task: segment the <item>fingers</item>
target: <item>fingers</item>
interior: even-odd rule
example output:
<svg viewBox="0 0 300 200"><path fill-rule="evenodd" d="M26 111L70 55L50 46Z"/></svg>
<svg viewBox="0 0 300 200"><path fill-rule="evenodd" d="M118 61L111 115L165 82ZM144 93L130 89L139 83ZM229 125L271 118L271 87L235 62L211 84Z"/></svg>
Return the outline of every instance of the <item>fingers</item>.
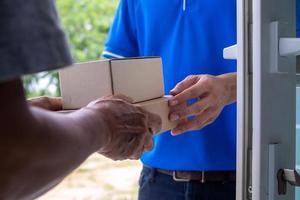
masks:
<svg viewBox="0 0 300 200"><path fill-rule="evenodd" d="M51 110L54 111L58 111L63 109L63 102L61 97L56 97L54 98L50 98L51 106Z"/></svg>
<svg viewBox="0 0 300 200"><path fill-rule="evenodd" d="M145 140L146 140L144 147L144 151L151 151L153 149L154 145L154 141L152 135L149 134L147 135Z"/></svg>
<svg viewBox="0 0 300 200"><path fill-rule="evenodd" d="M187 89L178 94L170 99L169 102L170 106L175 106L182 103L186 102L191 99L200 97L205 94L206 91L203 89L201 84L195 84L193 85Z"/></svg>
<svg viewBox="0 0 300 200"><path fill-rule="evenodd" d="M103 116L105 116L106 123L108 127L108 134L111 139L107 141L103 148L98 152L110 158L115 160L134 159L138 159L144 151L148 151L152 149L154 144L152 138L153 134L159 132L161 128L162 124L161 118L157 115L149 112L145 110L139 106L129 103L130 99L123 95L116 95L114 96L110 96L100 99L93 104L89 104L101 112Z"/></svg>
<svg viewBox="0 0 300 200"><path fill-rule="evenodd" d="M196 115L200 115L203 111L210 107L209 100L210 99L204 98L195 103L190 106L182 106L182 104L178 106L174 106L170 111L170 120L173 121L177 121L178 119L182 119L186 118L190 116Z"/></svg>
<svg viewBox="0 0 300 200"><path fill-rule="evenodd" d="M190 87L195 84L198 80L197 76L192 75L187 77L186 78L175 86L175 88L170 91L171 95L175 96L176 95L180 93Z"/></svg>
<svg viewBox="0 0 300 200"><path fill-rule="evenodd" d="M175 127L175 128L171 130L171 135L175 136L178 135L178 132L175 132L178 130L174 130L179 126ZM178 121L178 125L181 124L187 123L188 121L187 117L186 119L183 119Z"/></svg>
<svg viewBox="0 0 300 200"><path fill-rule="evenodd" d="M215 120L218 116L220 113L220 111L219 110L211 109L206 109L206 110L202 112L202 114L195 117L194 119L185 121L178 124L177 127L172 130L173 135L178 135L180 134L188 131L200 129L210 124L215 121Z"/></svg>
<svg viewBox="0 0 300 200"><path fill-rule="evenodd" d="M30 104L29 105L37 107L51 111L57 111L62 110L62 98L60 97L37 97L35 98L29 99L26 101Z"/></svg>
<svg viewBox="0 0 300 200"><path fill-rule="evenodd" d="M124 156L134 160L139 159L144 152L149 151L153 148L154 144L153 139L152 137L154 133L159 132L161 128L161 119L158 115L150 113L146 111L144 111L148 117L147 116L144 120L145 125L144 129L140 129L138 133L137 131L134 135L135 138L130 141L126 147L126 149L133 151L129 154L125 155ZM132 128L130 131L133 130Z"/></svg>
<svg viewBox="0 0 300 200"><path fill-rule="evenodd" d="M139 144L134 144L136 145L132 146L132 149L135 149L134 153L129 157L130 159L135 160L139 159L144 152L147 152L152 150L154 146L154 143L152 134L148 133L149 134L144 135L143 139L141 139Z"/></svg>
<svg viewBox="0 0 300 200"><path fill-rule="evenodd" d="M124 142L117 147L113 148L114 147L110 147L110 151L104 152L106 151L98 152L114 160L121 160L128 159L135 160L139 159L144 152L152 150L153 146L154 146L154 142L151 134L148 132L147 134L141 135L140 133L132 134L128 139L128 143Z"/></svg>
<svg viewBox="0 0 300 200"><path fill-rule="evenodd" d="M161 130L162 126L162 120L160 116L154 113L152 113L142 108L141 106L137 105L136 104L136 108L137 108L143 113L146 115L146 121L147 129L152 135L159 132Z"/></svg>
<svg viewBox="0 0 300 200"><path fill-rule="evenodd" d="M139 159L144 152L152 150L153 146L154 146L153 135L153 134L157 133L161 130L162 122L161 118L157 115L144 110L141 107L140 109L147 115L145 123L146 123L146 129L144 132L140 132L140 137L141 135L142 139L138 141L141 143L133 145L131 149L135 149L134 155L130 156L130 159Z"/></svg>
<svg viewBox="0 0 300 200"><path fill-rule="evenodd" d="M147 124L148 130L151 134L152 135L156 134L154 133L159 133L162 127L162 120L160 116L156 114L148 112L148 122Z"/></svg>

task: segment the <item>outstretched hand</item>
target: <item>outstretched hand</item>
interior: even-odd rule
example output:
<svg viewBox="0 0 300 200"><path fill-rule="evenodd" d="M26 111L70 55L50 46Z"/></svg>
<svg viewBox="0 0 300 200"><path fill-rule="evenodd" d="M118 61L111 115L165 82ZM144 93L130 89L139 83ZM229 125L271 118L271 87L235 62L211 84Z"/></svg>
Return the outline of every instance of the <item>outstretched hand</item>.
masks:
<svg viewBox="0 0 300 200"><path fill-rule="evenodd" d="M235 101L236 97L236 74L227 74L219 76L203 75L193 75L189 76L181 82L177 84L175 88L170 92L173 97L169 100L170 110L170 114L169 118L172 121L180 120L177 127L172 130L172 135L177 135L187 131L192 130L200 129L214 122L221 112L225 106ZM197 99L196 103L195 103L187 107L187 101L192 99ZM189 120L188 119L189 116L194 116L193 119Z"/></svg>

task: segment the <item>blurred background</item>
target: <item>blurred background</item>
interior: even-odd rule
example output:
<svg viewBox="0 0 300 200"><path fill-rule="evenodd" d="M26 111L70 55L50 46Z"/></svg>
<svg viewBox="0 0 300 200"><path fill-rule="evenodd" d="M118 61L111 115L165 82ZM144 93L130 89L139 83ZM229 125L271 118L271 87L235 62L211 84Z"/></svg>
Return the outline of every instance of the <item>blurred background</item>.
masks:
<svg viewBox="0 0 300 200"><path fill-rule="evenodd" d="M100 59L107 33L109 31L109 27L113 19L114 13L119 0L57 0L57 7L60 14L60 18L65 31L68 37L70 46L75 60L76 62L80 62ZM23 78L28 97L31 97L45 95L58 96L60 95L58 74L55 70L50 72L45 72L33 75L26 76Z"/></svg>
<svg viewBox="0 0 300 200"><path fill-rule="evenodd" d="M139 161L134 161L114 162L99 155L95 154L90 157L81 167L76 170L52 191L38 199L41 200L126 200L136 199L138 186L137 187L138 178L141 168ZM69 44L76 62L80 62L100 59L103 47L109 27L112 21L115 10L119 0L57 0L57 7L60 14L61 21L65 31L69 39ZM59 79L57 71L51 71L23 77L27 97L44 96L60 96L59 83Z"/></svg>

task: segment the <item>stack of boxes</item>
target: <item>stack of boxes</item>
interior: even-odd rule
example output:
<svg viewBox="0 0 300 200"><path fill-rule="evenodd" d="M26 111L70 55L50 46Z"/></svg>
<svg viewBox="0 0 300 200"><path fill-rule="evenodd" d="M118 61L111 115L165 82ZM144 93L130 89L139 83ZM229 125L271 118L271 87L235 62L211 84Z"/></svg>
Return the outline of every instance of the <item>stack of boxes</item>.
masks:
<svg viewBox="0 0 300 200"><path fill-rule="evenodd" d="M169 112L168 101L168 97L164 95L164 90L162 66L162 60L158 57L147 57L143 58L119 59L97 61L77 64L72 67L64 69L59 72L62 97L64 110L74 110L85 106L90 102L104 96L118 94L123 94L133 99L133 103L141 106L148 111L159 115L162 120L162 128L160 133L171 129L175 127L177 123L170 122L168 118Z"/></svg>

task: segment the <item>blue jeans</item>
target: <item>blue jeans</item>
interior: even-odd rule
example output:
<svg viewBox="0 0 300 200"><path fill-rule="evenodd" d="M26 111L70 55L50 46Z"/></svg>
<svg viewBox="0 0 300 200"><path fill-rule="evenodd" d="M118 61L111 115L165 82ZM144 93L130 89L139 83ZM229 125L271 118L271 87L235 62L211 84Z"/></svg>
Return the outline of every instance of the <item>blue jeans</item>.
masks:
<svg viewBox="0 0 300 200"><path fill-rule="evenodd" d="M139 194L138 199L141 200L235 200L235 181L217 182L208 182L202 183L198 181L182 182L178 182L174 181L170 175L163 174L152 168L144 167L141 173L139 181Z"/></svg>

